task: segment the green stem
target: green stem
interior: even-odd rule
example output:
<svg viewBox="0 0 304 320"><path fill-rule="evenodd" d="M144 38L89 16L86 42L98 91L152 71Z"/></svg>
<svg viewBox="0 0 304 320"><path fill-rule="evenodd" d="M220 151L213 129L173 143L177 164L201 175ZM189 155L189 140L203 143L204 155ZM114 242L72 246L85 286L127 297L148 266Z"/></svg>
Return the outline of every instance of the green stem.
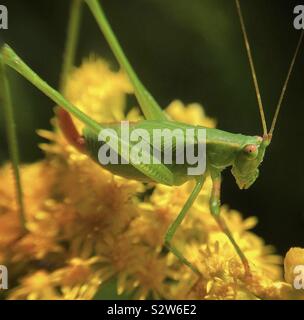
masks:
<svg viewBox="0 0 304 320"><path fill-rule="evenodd" d="M66 84L67 78L71 70L74 65L75 58L79 35L80 24L81 16L82 0L72 0L71 4L69 21L67 31L67 35L64 53L62 70L60 82L60 91L63 92Z"/></svg>
<svg viewBox="0 0 304 320"><path fill-rule="evenodd" d="M10 93L9 83L7 77L5 66L0 54L0 88L2 104L4 109L4 113L8 143L9 151L12 164L15 181L17 200L18 208L19 206L20 221L23 231L26 231L25 220L25 210L23 198L23 192L21 179L20 174L19 165L20 161L18 143L16 129L16 125L14 117L12 101Z"/></svg>

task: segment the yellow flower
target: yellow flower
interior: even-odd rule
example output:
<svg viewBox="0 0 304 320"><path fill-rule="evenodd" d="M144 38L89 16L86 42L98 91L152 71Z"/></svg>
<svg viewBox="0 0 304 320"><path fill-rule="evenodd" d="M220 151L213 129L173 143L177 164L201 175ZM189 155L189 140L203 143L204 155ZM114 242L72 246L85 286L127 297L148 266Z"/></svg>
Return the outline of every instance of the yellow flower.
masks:
<svg viewBox="0 0 304 320"><path fill-rule="evenodd" d="M287 283L293 284L295 276L295 267L300 265L304 266L304 249L300 248L291 248L287 253L284 262L285 275L284 276Z"/></svg>
<svg viewBox="0 0 304 320"><path fill-rule="evenodd" d="M126 93L132 93L133 91L132 87L129 82L127 77L122 71L114 72L111 70L109 65L104 60L91 56L89 59L85 60L80 68L76 69L71 75L65 89L65 95L67 99L91 117L100 122L118 121L124 118L124 111L126 100ZM75 121L79 127L83 126L77 119Z"/></svg>
<svg viewBox="0 0 304 320"><path fill-rule="evenodd" d="M190 104L186 106L179 100L174 100L174 101L170 103L168 107L167 106L166 111L171 117L171 118L177 121L183 122L195 125L200 125L211 128L215 127L216 123L215 120L210 118L205 115L204 110L200 104L196 103L190 103Z"/></svg>
<svg viewBox="0 0 304 320"><path fill-rule="evenodd" d="M60 284L61 299L68 300L72 300L76 299L78 300L89 299L93 298L101 282L99 273L94 266L101 260L97 257L92 257L86 260L79 258L74 258L67 262L67 266L57 270L51 275L55 279L54 281Z"/></svg>
<svg viewBox="0 0 304 320"><path fill-rule="evenodd" d="M54 281L51 275L45 271L39 270L25 277L21 281L21 285L12 291L10 295L11 300L19 299L34 300L53 300L59 298L55 289Z"/></svg>
<svg viewBox="0 0 304 320"><path fill-rule="evenodd" d="M1 168L0 173L0 232L0 263L2 263L5 257L5 249L14 243L20 236L22 231L19 219L19 215L17 209L15 198L16 196L14 186L14 180L12 171L10 165L6 165Z"/></svg>

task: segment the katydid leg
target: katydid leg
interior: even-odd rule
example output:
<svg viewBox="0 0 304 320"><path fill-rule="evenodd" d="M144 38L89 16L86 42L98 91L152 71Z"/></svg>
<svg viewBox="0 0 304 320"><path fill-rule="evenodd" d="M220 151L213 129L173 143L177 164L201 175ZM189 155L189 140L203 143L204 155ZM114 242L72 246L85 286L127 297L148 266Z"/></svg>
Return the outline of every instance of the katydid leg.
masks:
<svg viewBox="0 0 304 320"><path fill-rule="evenodd" d="M72 118L68 112L62 108L58 107L56 110L56 113L58 121L59 126L67 141L73 146L80 152L82 153L86 153L86 146L84 138L80 135L72 119Z"/></svg>
<svg viewBox="0 0 304 320"><path fill-rule="evenodd" d="M104 129L106 125L99 124L63 97L61 93L56 90L49 85L42 79L26 64L22 60L8 45L4 45L0 50L0 58L3 59L2 62L9 66L20 74L35 86L58 105L73 115L83 123L93 132L98 135L102 129ZM152 166L142 163L135 163L131 161L130 164L148 177L153 181L168 185L174 185L174 176L170 170L163 163L155 164ZM120 139L120 143L130 147L127 143ZM117 135L113 135L113 140L117 139Z"/></svg>
<svg viewBox="0 0 304 320"><path fill-rule="evenodd" d="M171 245L171 241L177 230L180 225L185 217L187 213L196 199L203 186L206 177L207 176L203 175L198 177L196 184L192 192L186 202L184 206L173 223L170 226L165 236L165 242L164 240L165 245L180 261L186 265L193 271L200 276L202 276L200 272L191 262L187 260L181 252L173 246Z"/></svg>
<svg viewBox="0 0 304 320"><path fill-rule="evenodd" d="M212 191L210 199L210 209L211 213L217 222L222 231L224 232L229 239L234 248L241 260L244 266L245 272L246 275L250 275L250 269L248 261L246 257L238 245L229 229L226 224L224 220L220 215L221 207L220 197L221 191L221 173L218 171L213 170L211 173L212 183L213 181Z"/></svg>
<svg viewBox="0 0 304 320"><path fill-rule="evenodd" d="M98 133L102 127L95 121L73 105L67 100L56 90L49 85L34 72L6 43L0 50L0 55L1 63L7 65L13 69L24 77L59 106L60 106L72 114L90 128Z"/></svg>
<svg viewBox="0 0 304 320"><path fill-rule="evenodd" d="M110 25L107 20L102 8L97 0L85 0L92 13L95 18L98 25L101 31L104 35L107 41L120 65L124 70L127 74L134 88L135 94L146 119L149 120L167 120L167 117L151 94L148 91L139 79L124 53Z"/></svg>

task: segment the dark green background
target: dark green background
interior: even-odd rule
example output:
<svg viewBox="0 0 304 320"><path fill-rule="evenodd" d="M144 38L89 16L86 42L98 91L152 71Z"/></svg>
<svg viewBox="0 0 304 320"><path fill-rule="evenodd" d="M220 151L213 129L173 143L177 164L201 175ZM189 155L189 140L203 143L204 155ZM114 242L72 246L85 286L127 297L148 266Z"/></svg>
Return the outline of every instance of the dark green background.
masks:
<svg viewBox="0 0 304 320"><path fill-rule="evenodd" d="M261 134L261 126L249 68L233 0L103 0L103 5L114 30L130 60L140 77L162 106L177 98L186 102L198 102L204 104L207 114L218 119L218 127L224 130L246 134ZM275 136L261 169L261 176L249 190L239 191L228 169L225 173L223 187L223 202L247 215L257 215L260 222L255 231L269 243L273 243L283 255L290 246L304 246L303 171L304 145L303 105L304 91L304 49L302 49L291 79ZM293 28L293 7L302 1L254 0L243 0L241 3L251 43L267 117L270 122L287 69L299 35ZM24 58L27 63L53 86L57 86L60 71L69 4L68 0L1 0L9 9L9 31L0 30L0 35ZM13 84L14 99L23 162L30 162L43 156L36 145L40 140L35 133L36 128L50 128L49 120L52 116L53 103L16 74L9 73ZM77 63L92 52L96 52L114 62L113 57L88 10L85 7ZM0 128L0 161L7 159L3 116L1 113Z"/></svg>

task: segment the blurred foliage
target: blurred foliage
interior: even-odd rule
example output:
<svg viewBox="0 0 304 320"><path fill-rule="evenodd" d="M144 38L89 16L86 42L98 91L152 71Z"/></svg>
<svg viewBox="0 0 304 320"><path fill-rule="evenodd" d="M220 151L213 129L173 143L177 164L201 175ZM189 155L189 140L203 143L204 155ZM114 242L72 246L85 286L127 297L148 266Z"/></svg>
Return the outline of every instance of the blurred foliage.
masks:
<svg viewBox="0 0 304 320"><path fill-rule="evenodd" d="M186 102L198 102L203 104L209 116L217 118L219 129L247 134L261 134L261 128L256 101L234 1L220 0L102 0L106 13L132 64L145 84L162 105L166 105L176 97ZM302 204L303 182L303 151L301 138L304 134L302 122L303 110L301 106L303 100L304 84L303 80L304 54L302 49L289 85L275 137L262 168L260 177L250 191L239 191L228 170L225 174L223 188L223 201L247 215L257 215L260 221L257 231L266 241L274 244L282 254L292 245L304 246L304 217ZM297 1L273 0L242 0L242 5L253 53L267 116L269 123L299 34L293 28L293 8ZM69 0L1 0L2 4L7 5L9 12L9 29L0 34L35 70L53 86L58 86ZM19 76L11 72L12 88L23 162L30 162L42 156L37 145L41 140L34 131L39 128L49 128L53 104ZM86 56L94 52L117 64L89 12L85 8L77 58L77 65ZM4 137L4 124L1 114L0 123L0 161L7 159L7 148Z"/></svg>

